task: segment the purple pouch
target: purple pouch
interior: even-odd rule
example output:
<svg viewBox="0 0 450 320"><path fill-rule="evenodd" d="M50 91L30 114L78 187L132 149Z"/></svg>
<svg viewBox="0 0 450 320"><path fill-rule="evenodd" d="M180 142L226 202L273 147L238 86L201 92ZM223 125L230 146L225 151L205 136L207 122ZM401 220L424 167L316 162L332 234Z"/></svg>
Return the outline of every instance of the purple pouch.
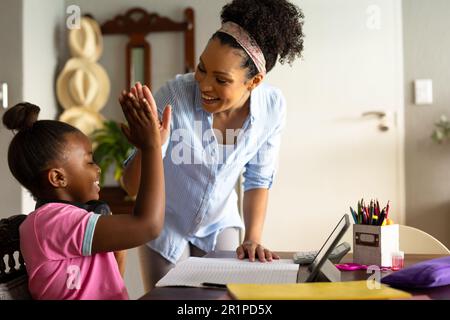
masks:
<svg viewBox="0 0 450 320"><path fill-rule="evenodd" d="M450 284L450 256L446 257L429 260L421 262L388 275L381 279L382 283L395 287L402 288L428 288L442 286Z"/></svg>

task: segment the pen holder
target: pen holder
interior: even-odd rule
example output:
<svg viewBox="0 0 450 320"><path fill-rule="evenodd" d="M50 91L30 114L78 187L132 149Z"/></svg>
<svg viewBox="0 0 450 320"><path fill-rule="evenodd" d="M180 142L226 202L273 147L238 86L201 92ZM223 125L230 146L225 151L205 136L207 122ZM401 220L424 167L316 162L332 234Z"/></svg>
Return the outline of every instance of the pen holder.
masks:
<svg viewBox="0 0 450 320"><path fill-rule="evenodd" d="M358 224L353 224L353 259L354 263L366 265L375 265L385 267L392 267L392 253L399 251L399 228L398 224L382 226L378 226Z"/></svg>

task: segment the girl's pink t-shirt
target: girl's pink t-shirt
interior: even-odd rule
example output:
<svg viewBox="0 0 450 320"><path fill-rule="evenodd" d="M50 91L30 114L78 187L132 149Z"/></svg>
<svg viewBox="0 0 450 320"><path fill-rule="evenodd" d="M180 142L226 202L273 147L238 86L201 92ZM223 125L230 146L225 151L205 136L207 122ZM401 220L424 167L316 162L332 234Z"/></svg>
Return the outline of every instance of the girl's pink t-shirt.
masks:
<svg viewBox="0 0 450 320"><path fill-rule="evenodd" d="M99 215L69 204L59 203L48 203L30 214L20 226L20 245L29 278L29 289L33 299L42 299L61 300L65 299L114 300L129 299L125 285L118 268L113 252L91 254L92 241L95 228Z"/></svg>

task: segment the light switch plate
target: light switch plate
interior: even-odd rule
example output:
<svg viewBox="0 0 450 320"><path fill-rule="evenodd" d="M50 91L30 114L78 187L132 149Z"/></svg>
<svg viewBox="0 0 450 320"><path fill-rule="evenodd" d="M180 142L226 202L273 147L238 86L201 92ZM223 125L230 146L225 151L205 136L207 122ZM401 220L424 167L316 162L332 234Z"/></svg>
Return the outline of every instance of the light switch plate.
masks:
<svg viewBox="0 0 450 320"><path fill-rule="evenodd" d="M4 83L0 82L0 104L2 108L6 109L8 106L8 87L7 83Z"/></svg>
<svg viewBox="0 0 450 320"><path fill-rule="evenodd" d="M433 102L433 97L432 80L430 79L417 79L419 80L415 80L415 104L418 105L431 105Z"/></svg>

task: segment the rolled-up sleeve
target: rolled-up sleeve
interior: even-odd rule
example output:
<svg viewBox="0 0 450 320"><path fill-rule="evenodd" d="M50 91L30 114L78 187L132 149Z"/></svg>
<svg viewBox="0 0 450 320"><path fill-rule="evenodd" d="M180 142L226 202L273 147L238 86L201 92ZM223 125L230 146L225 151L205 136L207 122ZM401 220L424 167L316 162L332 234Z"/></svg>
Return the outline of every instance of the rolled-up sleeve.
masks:
<svg viewBox="0 0 450 320"><path fill-rule="evenodd" d="M130 161L134 158L137 152L137 150L138 149L134 148L130 155L123 163L123 167L126 167ZM164 159L168 148L170 137L169 137L165 143L165 144L161 146L161 148L162 158Z"/></svg>
<svg viewBox="0 0 450 320"><path fill-rule="evenodd" d="M176 96L172 91L170 86L170 82L167 82L164 86L159 89L154 96L154 97L157 107L158 114L161 120L165 107L168 105L174 106L174 100ZM170 139L170 135L167 140L162 146L162 156L164 159L169 145ZM171 129L170 134L172 133L172 122L170 125ZM174 112L172 112L172 117L174 116Z"/></svg>
<svg viewBox="0 0 450 320"><path fill-rule="evenodd" d="M281 140L281 134L286 122L286 104L284 99L281 95L279 102L279 115L277 123L274 129L265 142L261 146L254 157L245 165L244 178L244 192L253 189L261 188L270 189L273 183L278 166L278 159Z"/></svg>

